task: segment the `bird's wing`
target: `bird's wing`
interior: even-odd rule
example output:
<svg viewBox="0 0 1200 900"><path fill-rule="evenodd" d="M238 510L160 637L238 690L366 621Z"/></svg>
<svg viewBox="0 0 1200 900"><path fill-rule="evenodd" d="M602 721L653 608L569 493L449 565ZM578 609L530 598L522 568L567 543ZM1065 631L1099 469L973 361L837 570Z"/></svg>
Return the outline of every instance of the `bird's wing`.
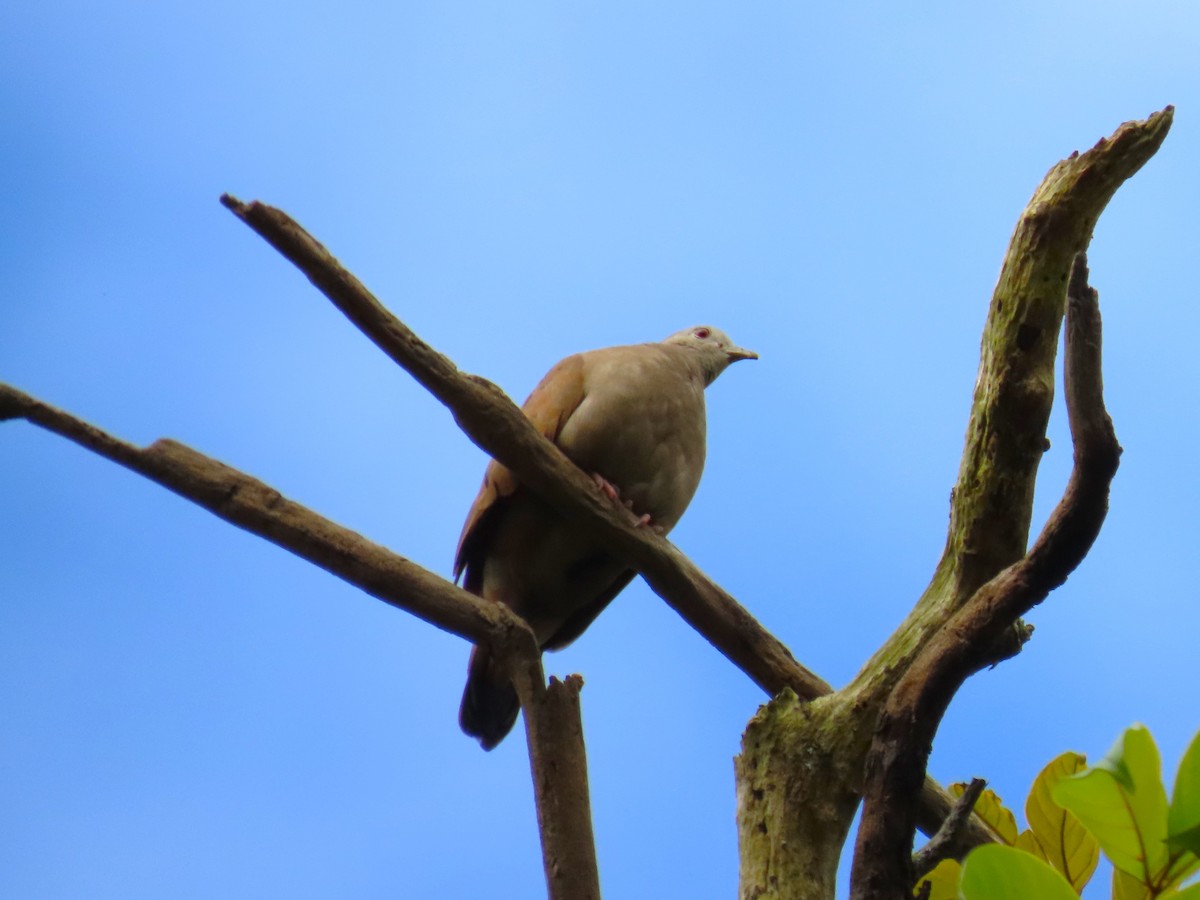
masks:
<svg viewBox="0 0 1200 900"><path fill-rule="evenodd" d="M611 582L609 586L584 607L578 610L560 626L550 638L542 645L542 649L552 651L562 649L578 638L584 632L615 597L623 591L638 573L631 569L622 572Z"/></svg>
<svg viewBox="0 0 1200 900"><path fill-rule="evenodd" d="M482 486L469 511L458 542L453 570L456 581L467 570L464 587L477 593L479 577L478 569L492 529L505 503L520 487L513 473L493 459L486 469ZM559 362L548 372L523 404L522 410L541 435L556 443L563 426L579 406L585 395L585 380L586 354L576 354Z"/></svg>

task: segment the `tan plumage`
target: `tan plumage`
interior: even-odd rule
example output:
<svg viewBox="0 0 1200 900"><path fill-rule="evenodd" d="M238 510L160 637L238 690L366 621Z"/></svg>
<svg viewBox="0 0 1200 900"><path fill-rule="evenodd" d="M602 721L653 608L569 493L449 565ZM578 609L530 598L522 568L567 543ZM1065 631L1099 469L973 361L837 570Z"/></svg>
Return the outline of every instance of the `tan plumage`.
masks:
<svg viewBox="0 0 1200 900"><path fill-rule="evenodd" d="M704 389L733 361L758 356L733 344L722 331L699 325L658 342L609 348L569 356L549 370L522 408L539 432L559 446L578 466L618 488L622 500L666 533L678 522L699 484L705 457ZM457 548L454 572L468 590L494 602L502 602L529 622L542 649L557 650L575 640L636 574L607 555L518 482L509 470L493 460L487 467L482 486L468 514ZM459 719L464 732L478 738L485 749L492 749L512 728L519 706L514 689L483 648L473 650Z"/></svg>

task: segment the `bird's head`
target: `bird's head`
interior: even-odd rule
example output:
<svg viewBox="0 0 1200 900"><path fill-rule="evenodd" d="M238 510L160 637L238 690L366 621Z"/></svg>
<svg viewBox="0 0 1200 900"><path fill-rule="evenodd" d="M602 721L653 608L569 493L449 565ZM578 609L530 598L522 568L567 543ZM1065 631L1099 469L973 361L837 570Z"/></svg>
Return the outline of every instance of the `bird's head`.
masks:
<svg viewBox="0 0 1200 900"><path fill-rule="evenodd" d="M734 343L725 332L711 326L699 325L677 332L664 340L663 344L683 346L693 350L699 355L701 367L705 374L707 384L711 384L730 363L746 359L758 359L758 353L743 348Z"/></svg>

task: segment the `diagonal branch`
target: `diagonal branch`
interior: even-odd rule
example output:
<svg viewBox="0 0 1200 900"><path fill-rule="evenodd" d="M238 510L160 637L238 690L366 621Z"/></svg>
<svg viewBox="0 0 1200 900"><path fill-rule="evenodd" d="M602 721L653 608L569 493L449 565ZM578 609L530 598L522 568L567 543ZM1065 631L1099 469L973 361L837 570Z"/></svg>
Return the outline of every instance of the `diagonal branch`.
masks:
<svg viewBox="0 0 1200 900"><path fill-rule="evenodd" d="M177 493L230 523L266 539L338 577L382 601L473 642L493 643L502 649L527 642L534 647L532 635L524 621L501 605L488 603L414 563L288 499L264 483L173 440L161 439L142 449L113 437L104 431L12 387L0 383L0 421L19 417L68 439Z"/></svg>
<svg viewBox="0 0 1200 900"><path fill-rule="evenodd" d="M772 696L786 686L807 700L830 692L829 685L795 661L788 649L666 539L647 528L635 528L633 514L606 501L587 475L538 432L502 391L486 380L461 373L445 356L433 350L393 315L318 242L284 212L259 202L245 203L225 194L221 202L299 268L364 334L451 410L457 423L472 441L511 470L524 485L537 493L565 517L577 523L612 554L640 572L652 589L734 664Z"/></svg>
<svg viewBox="0 0 1200 900"><path fill-rule="evenodd" d="M913 881L910 852L915 824L914 809L935 732L951 699L968 676L994 661L996 643L1007 628L1065 581L1088 553L1106 517L1110 484L1117 470L1121 450L1104 404L1101 368L1101 325L1096 292L1087 285L1086 259L1082 253L1076 258L1069 285L1064 368L1064 390L1074 448L1074 468L1063 496L1028 555L984 584L923 649L894 689L882 714L866 764L863 816L856 845L851 896L856 900L908 897Z"/></svg>

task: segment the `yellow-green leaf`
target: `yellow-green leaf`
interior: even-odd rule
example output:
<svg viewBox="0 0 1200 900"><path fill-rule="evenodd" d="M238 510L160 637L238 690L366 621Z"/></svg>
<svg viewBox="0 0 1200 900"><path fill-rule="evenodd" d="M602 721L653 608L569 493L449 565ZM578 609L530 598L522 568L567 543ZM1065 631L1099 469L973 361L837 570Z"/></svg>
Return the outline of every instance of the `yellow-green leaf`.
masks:
<svg viewBox="0 0 1200 900"><path fill-rule="evenodd" d="M1032 854L1049 863L1047 855L1037 838L1031 830L1027 829L1019 834L1014 845L1016 848Z"/></svg>
<svg viewBox="0 0 1200 900"><path fill-rule="evenodd" d="M979 846L969 854L965 860L960 886L960 896L966 900L1068 900L1077 900L1077 895L1066 880L1049 865L1027 852L997 844Z"/></svg>
<svg viewBox="0 0 1200 900"><path fill-rule="evenodd" d="M1198 732L1183 755L1176 778L1168 818L1170 843L1173 847L1185 849L1196 855L1200 855L1200 734Z"/></svg>
<svg viewBox="0 0 1200 900"><path fill-rule="evenodd" d="M1114 867L1112 883L1112 900L1150 900L1152 896L1150 889L1139 879Z"/></svg>
<svg viewBox="0 0 1200 900"><path fill-rule="evenodd" d="M984 789L974 807L974 811L1008 846L1015 844L1017 837L1017 828L1014 814L1004 806L1002 801L996 793L990 789ZM956 798L962 795L966 787L965 783L954 783L949 788L949 792Z"/></svg>
<svg viewBox="0 0 1200 900"><path fill-rule="evenodd" d="M961 872L961 866L956 860L947 859L942 861L930 872L919 881L914 893L919 889L921 882L929 881L931 885L929 900L959 900L959 883Z"/></svg>
<svg viewBox="0 0 1200 900"><path fill-rule="evenodd" d="M1059 781L1086 768L1086 758L1080 754L1068 752L1056 758L1041 771L1035 780L1025 805L1026 817L1042 858L1063 875L1079 894L1093 874L1099 859L1099 844L1074 815L1066 810L1053 799L1052 790Z"/></svg>
<svg viewBox="0 0 1200 900"><path fill-rule="evenodd" d="M1167 844L1167 800L1161 777L1161 762L1152 737L1144 726L1136 725L1126 730L1103 760L1081 773L1061 779L1051 791L1054 801L1074 814L1096 839L1115 867L1129 873L1147 884L1153 884L1165 871L1170 862Z"/></svg>

